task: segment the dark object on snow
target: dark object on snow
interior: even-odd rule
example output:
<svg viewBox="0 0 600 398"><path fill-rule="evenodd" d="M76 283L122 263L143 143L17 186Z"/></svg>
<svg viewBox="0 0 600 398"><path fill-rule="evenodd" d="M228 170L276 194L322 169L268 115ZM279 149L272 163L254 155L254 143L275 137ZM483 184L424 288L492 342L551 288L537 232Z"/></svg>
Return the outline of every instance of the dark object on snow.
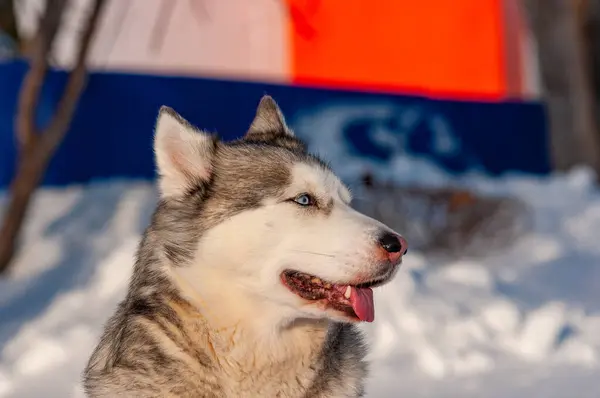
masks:
<svg viewBox="0 0 600 398"><path fill-rule="evenodd" d="M439 188L409 187L377 182L371 174L365 174L361 180L361 186L355 202L355 208L367 215L377 219L395 229L407 238L410 248L429 254L457 257L470 256L484 256L508 247L518 238L530 229L532 219L527 205L516 198L483 196L463 189L453 188Z"/></svg>

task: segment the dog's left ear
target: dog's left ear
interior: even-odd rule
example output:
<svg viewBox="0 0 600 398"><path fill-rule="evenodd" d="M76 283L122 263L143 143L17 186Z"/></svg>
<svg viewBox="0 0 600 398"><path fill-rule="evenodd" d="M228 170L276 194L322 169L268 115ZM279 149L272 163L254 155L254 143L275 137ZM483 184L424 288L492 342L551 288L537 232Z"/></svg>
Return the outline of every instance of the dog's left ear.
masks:
<svg viewBox="0 0 600 398"><path fill-rule="evenodd" d="M245 136L245 139L257 141L269 141L286 136L293 137L293 133L288 127L285 121L285 119L279 107L275 101L271 96L264 95L261 99L257 108L256 115L248 131Z"/></svg>
<svg viewBox="0 0 600 398"><path fill-rule="evenodd" d="M155 129L154 149L159 176L159 186L162 197L180 197L199 184L209 181L212 172L214 157L218 141L217 137L197 129L190 124L171 108L164 106L160 109Z"/></svg>

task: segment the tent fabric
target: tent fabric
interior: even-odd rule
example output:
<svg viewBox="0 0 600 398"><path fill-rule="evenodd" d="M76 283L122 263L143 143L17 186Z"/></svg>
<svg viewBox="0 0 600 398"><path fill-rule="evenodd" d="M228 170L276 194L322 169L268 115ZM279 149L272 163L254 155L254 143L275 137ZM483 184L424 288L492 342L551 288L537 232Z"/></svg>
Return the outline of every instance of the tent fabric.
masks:
<svg viewBox="0 0 600 398"><path fill-rule="evenodd" d="M531 38L526 29L518 0L379 0L375 3L359 0L138 0L109 0L91 55L91 66L96 69L171 75L180 75L325 87L423 95L452 99L493 100L537 98L536 75L531 73ZM68 67L72 61L74 45L78 31L77 22L85 12L89 0L73 0L74 7L67 17L71 20L62 33L57 56L60 66ZM33 31L44 0L23 0L20 10L21 25L29 32Z"/></svg>

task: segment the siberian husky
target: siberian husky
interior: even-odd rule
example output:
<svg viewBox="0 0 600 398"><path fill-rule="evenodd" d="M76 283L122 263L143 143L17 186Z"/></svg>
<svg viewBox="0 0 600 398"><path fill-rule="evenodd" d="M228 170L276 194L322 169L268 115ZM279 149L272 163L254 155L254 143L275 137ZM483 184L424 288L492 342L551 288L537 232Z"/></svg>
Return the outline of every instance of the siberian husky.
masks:
<svg viewBox="0 0 600 398"><path fill-rule="evenodd" d="M243 138L227 143L189 124L171 108L161 107L156 125L154 147L159 179L160 201L140 244L128 292L109 322L84 372L84 388L89 397L358 397L364 394L366 348L356 323L374 321L373 288L392 280L408 247L404 238L383 224L350 208L351 192L322 160L308 153L305 144L293 135L275 101L267 95L260 100L255 118Z"/></svg>

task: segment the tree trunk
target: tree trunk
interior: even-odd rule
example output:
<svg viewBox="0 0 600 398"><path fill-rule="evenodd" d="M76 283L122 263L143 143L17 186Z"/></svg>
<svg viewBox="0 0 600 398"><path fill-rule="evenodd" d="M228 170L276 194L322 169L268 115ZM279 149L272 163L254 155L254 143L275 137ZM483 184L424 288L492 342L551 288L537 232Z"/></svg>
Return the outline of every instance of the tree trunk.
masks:
<svg viewBox="0 0 600 398"><path fill-rule="evenodd" d="M81 38L75 66L69 77L64 93L48 126L38 134L34 125L35 111L48 66L48 59L54 38L58 32L58 28L67 0L48 0L47 7L37 34L31 67L23 82L19 100L19 108L16 123L16 133L20 147L17 171L11 184L9 201L0 230L0 273L7 270L15 253L21 226L26 217L29 204L35 190L42 180L49 162L66 134L75 111L77 103L86 83L86 70L85 63L90 46L92 37L99 19L105 0L95 0L86 26Z"/></svg>
<svg viewBox="0 0 600 398"><path fill-rule="evenodd" d="M524 0L531 28L536 38L544 99L547 106L550 135L550 152L554 168L558 170L566 170L579 165L589 165L600 175L600 143L594 112L594 98L591 88L593 87L588 64L582 29L578 20L578 2L571 0Z"/></svg>
<svg viewBox="0 0 600 398"><path fill-rule="evenodd" d="M35 146L28 148L23 155L23 159L19 165L10 188L10 194L9 201L6 207L3 221L0 231L0 274L7 269L15 252L17 240L21 225L23 224L32 195L42 179L46 168L47 162L45 158L38 153L39 149Z"/></svg>

